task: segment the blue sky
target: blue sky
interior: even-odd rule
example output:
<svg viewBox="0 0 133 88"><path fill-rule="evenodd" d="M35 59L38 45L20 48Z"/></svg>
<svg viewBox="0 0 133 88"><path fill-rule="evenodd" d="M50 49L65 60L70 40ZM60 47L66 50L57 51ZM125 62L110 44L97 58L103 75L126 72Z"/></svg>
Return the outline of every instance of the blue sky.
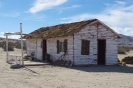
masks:
<svg viewBox="0 0 133 88"><path fill-rule="evenodd" d="M96 18L100 20L117 32L123 34L133 36L133 0L0 0L0 37L3 37L3 33L8 32L19 32L20 27L20 23L22 23L23 31L23 33L29 33L41 27L50 26L64 23L69 22L74 22L79 21L92 19ZM13 38L18 38L15 36L10 36Z"/></svg>

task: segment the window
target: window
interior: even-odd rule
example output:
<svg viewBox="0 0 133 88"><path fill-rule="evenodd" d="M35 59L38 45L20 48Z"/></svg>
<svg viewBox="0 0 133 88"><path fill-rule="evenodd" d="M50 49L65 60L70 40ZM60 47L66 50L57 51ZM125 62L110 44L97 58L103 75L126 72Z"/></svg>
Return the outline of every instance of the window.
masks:
<svg viewBox="0 0 133 88"><path fill-rule="evenodd" d="M89 55L89 50L90 46L89 48L90 44L90 41L86 40L82 40L81 51L81 55Z"/></svg>
<svg viewBox="0 0 133 88"><path fill-rule="evenodd" d="M57 54L61 53L59 52L64 52L66 55L67 51L67 39L66 39L62 42L61 43L58 39L57 42Z"/></svg>
<svg viewBox="0 0 133 88"><path fill-rule="evenodd" d="M64 42L61 42L59 43L60 47L60 52L64 52Z"/></svg>

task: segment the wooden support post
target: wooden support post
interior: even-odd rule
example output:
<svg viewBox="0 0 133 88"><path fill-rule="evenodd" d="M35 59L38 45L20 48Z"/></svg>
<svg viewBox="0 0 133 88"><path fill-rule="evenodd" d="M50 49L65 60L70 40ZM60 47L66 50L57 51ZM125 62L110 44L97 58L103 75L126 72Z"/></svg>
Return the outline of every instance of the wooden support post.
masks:
<svg viewBox="0 0 133 88"><path fill-rule="evenodd" d="M6 36L6 47L7 59L7 64L9 62L9 58L8 49L8 36L13 35L20 35L21 39L21 54L22 52L21 57L21 61L20 59L21 63L19 63L23 66L24 66L23 55L23 44L22 35L25 35L23 34L22 33L22 23L20 23L20 32L10 33L11 32L3 34Z"/></svg>
<svg viewBox="0 0 133 88"><path fill-rule="evenodd" d="M7 60L6 60L8 64L8 35L6 35L6 48Z"/></svg>
<svg viewBox="0 0 133 88"><path fill-rule="evenodd" d="M20 23L20 30L21 36L20 34L21 38L21 47L22 57L21 55L22 66L24 66L23 55L23 46L22 33L22 23Z"/></svg>

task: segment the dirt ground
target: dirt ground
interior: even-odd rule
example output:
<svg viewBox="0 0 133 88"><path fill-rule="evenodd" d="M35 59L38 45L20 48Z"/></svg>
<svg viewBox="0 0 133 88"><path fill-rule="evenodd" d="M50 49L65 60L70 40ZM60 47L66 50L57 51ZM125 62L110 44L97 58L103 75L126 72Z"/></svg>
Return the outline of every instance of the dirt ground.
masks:
<svg viewBox="0 0 133 88"><path fill-rule="evenodd" d="M36 66L27 66L23 68L19 69L10 69L10 64L6 63L6 53L1 50L3 49L0 49L0 88L133 88L133 65L121 66L99 66L81 67L59 67L50 65ZM20 52L19 50L15 50L15 52L9 52L12 53L19 54Z"/></svg>

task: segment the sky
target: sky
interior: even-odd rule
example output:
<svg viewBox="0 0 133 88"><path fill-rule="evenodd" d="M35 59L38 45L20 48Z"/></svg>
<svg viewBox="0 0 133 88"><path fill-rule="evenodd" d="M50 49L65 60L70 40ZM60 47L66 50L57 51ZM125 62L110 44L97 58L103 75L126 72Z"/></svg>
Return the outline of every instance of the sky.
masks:
<svg viewBox="0 0 133 88"><path fill-rule="evenodd" d="M133 36L133 0L0 0L0 37L4 37L4 35L3 34L7 32L19 32L20 30L20 23L22 23L22 25L23 33L27 34L42 27L51 26L59 24L74 22L86 20L95 19L95 18L98 19L107 25L111 28L118 33L130 36ZM10 38L18 38L18 36L17 36L13 35L15 36L10 36Z"/></svg>

